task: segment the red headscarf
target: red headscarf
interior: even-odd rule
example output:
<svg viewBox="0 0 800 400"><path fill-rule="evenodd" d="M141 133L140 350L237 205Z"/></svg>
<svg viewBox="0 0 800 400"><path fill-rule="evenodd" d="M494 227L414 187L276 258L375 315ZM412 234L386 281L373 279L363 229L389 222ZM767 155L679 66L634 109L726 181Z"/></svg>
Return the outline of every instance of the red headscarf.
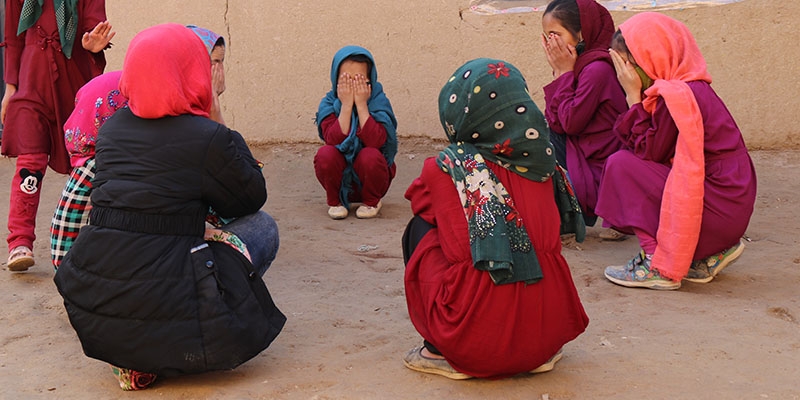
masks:
<svg viewBox="0 0 800 400"><path fill-rule="evenodd" d="M574 75L576 79L584 67L592 62L600 60L613 64L608 51L614 32L614 22L609 12L605 7L593 0L576 0L580 15L581 31L581 35L586 47L584 51L577 59L574 68Z"/></svg>
<svg viewBox="0 0 800 400"><path fill-rule="evenodd" d="M208 117L212 102L212 92L210 58L202 41L193 31L180 24L163 24L148 28L138 33L131 42L125 57L120 85L121 93L129 99L129 108L138 117L150 119L187 114Z"/></svg>
<svg viewBox="0 0 800 400"><path fill-rule="evenodd" d="M698 242L702 219L705 171L704 148L704 127L701 113L693 93L686 82L695 81L711 82L711 78L706 69L706 63L691 33L684 24L663 14L649 12L635 15L620 26L626 44L635 61L655 83L645 91L644 108L653 114L658 98L662 97L679 131L673 165L667 180L663 194L657 238L658 244L651 263L662 275L674 280L681 280L688 271Z"/></svg>

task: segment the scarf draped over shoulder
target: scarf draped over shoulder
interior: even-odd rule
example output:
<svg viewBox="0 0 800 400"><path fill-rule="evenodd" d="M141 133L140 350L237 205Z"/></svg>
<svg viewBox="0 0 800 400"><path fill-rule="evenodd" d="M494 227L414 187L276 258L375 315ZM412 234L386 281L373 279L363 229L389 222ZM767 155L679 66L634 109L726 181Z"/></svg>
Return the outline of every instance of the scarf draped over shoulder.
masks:
<svg viewBox="0 0 800 400"><path fill-rule="evenodd" d="M77 6L78 0L53 0L56 19L62 51L67 58L71 58L73 47L77 32L78 22L78 13ZM17 35L19 35L34 25L39 19L42 13L42 7L45 0L25 0L22 6L18 28Z"/></svg>
<svg viewBox="0 0 800 400"><path fill-rule="evenodd" d="M444 172L450 175L458 192L468 224L472 257L475 269L488 271L495 284L519 282L533 283L542 278L541 268L525 227L525 223L536 223L523 221L505 187L485 164L487 160L534 182L546 182L553 177L567 187L566 174L558 170L544 117L530 97L524 77L514 66L501 60L477 59L467 63L455 72L441 90L439 98L440 121L451 144L438 155L437 162ZM572 208L573 204L559 204L559 208ZM583 221L579 214L576 221Z"/></svg>
<svg viewBox="0 0 800 400"><path fill-rule="evenodd" d="M324 140L321 123L327 116L334 115L338 118L342 106L336 90L337 86L339 67L346 58L353 55L364 55L372 61L371 73L369 79L371 83L371 95L367 102L371 117L385 128L387 136L384 146L380 149L389 166L393 165L398 146L397 135L397 122L390 102L386 96L378 79L377 70L372 54L367 50L358 46L346 46L339 50L335 55L332 62L330 75L332 88L320 102L315 118L318 130L319 137ZM354 109L351 120L350 129L345 140L335 147L344 155L347 165L344 172L339 195L341 202L345 207L349 207L349 196L353 184L360 185L352 164L359 151L363 148L363 144L356 134L359 124L358 116Z"/></svg>
<svg viewBox="0 0 800 400"><path fill-rule="evenodd" d="M664 187L657 238L657 247L651 264L664 276L674 280L681 280L688 271L698 242L702 220L705 172L703 119L694 94L686 83L692 81L711 82L711 77L707 71L705 61L691 33L683 23L660 13L646 12L634 16L621 25L620 29L635 63L654 80L653 86L646 90L643 106L648 112L653 113L659 97L663 99L679 131L673 164Z"/></svg>

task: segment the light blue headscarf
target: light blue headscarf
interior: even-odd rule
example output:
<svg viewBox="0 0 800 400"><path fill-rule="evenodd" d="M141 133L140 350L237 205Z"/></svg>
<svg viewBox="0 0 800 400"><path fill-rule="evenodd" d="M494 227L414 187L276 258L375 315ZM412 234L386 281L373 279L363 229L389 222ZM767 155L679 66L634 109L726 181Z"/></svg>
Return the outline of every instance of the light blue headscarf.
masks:
<svg viewBox="0 0 800 400"><path fill-rule="evenodd" d="M363 55L371 59L372 65L369 79L371 83L371 95L367 103L371 117L377 122L383 125L387 134L387 139L381 150L389 166L393 164L398 145L396 133L397 123L390 103L377 79L377 71L373 56L368 50L358 46L346 46L339 50L334 56L331 67L331 78L332 88L321 101L316 116L316 121L319 137L324 140L320 124L329 115L334 114L338 117L341 110L341 104L336 91L339 68L342 62L348 57L354 55ZM349 208L349 197L353 183L360 187L360 182L353 168L353 162L359 151L363 148L363 144L356 134L359 124L357 113L353 111L348 137L336 147L345 157L347 164L343 177L339 195L342 205Z"/></svg>

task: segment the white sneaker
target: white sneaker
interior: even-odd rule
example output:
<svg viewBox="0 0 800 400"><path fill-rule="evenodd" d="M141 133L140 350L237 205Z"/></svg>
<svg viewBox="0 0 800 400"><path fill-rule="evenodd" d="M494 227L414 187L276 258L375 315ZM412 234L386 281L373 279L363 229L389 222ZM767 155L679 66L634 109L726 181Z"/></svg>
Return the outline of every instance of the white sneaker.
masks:
<svg viewBox="0 0 800 400"><path fill-rule="evenodd" d="M328 214L332 219L337 220L343 219L347 217L349 212L348 209L341 205L336 205L338 206L333 206L329 207Z"/></svg>
<svg viewBox="0 0 800 400"><path fill-rule="evenodd" d="M356 217L363 219L373 218L377 216L382 206L382 202L381 201L374 207L363 204L356 209Z"/></svg>

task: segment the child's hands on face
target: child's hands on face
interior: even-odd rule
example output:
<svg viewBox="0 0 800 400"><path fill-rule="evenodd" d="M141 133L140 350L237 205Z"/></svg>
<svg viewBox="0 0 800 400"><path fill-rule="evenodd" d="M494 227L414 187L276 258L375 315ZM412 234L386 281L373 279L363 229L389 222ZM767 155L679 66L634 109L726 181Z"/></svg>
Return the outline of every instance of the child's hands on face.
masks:
<svg viewBox="0 0 800 400"><path fill-rule="evenodd" d="M224 66L222 63L212 63L211 69L212 75L212 86L214 94L217 96L221 95L226 89L225 81Z"/></svg>
<svg viewBox="0 0 800 400"><path fill-rule="evenodd" d="M609 50L616 71L617 77L624 91L625 91L629 106L641 102L642 82L633 64L630 60L626 59L618 52L612 49Z"/></svg>
<svg viewBox="0 0 800 400"><path fill-rule="evenodd" d="M345 72L340 75L337 81L337 96L341 102L343 107L352 107L354 104L354 98L355 90L353 82L353 78L350 74Z"/></svg>
<svg viewBox="0 0 800 400"><path fill-rule="evenodd" d="M366 107L369 99L371 95L371 86L368 80L365 75L357 74L353 80L354 100L356 107L362 106Z"/></svg>
<svg viewBox="0 0 800 400"><path fill-rule="evenodd" d="M573 71L578 55L575 47L568 44L558 35L552 33L549 35L542 34L542 46L545 52L548 62L553 70L554 77L558 77L566 72Z"/></svg>

